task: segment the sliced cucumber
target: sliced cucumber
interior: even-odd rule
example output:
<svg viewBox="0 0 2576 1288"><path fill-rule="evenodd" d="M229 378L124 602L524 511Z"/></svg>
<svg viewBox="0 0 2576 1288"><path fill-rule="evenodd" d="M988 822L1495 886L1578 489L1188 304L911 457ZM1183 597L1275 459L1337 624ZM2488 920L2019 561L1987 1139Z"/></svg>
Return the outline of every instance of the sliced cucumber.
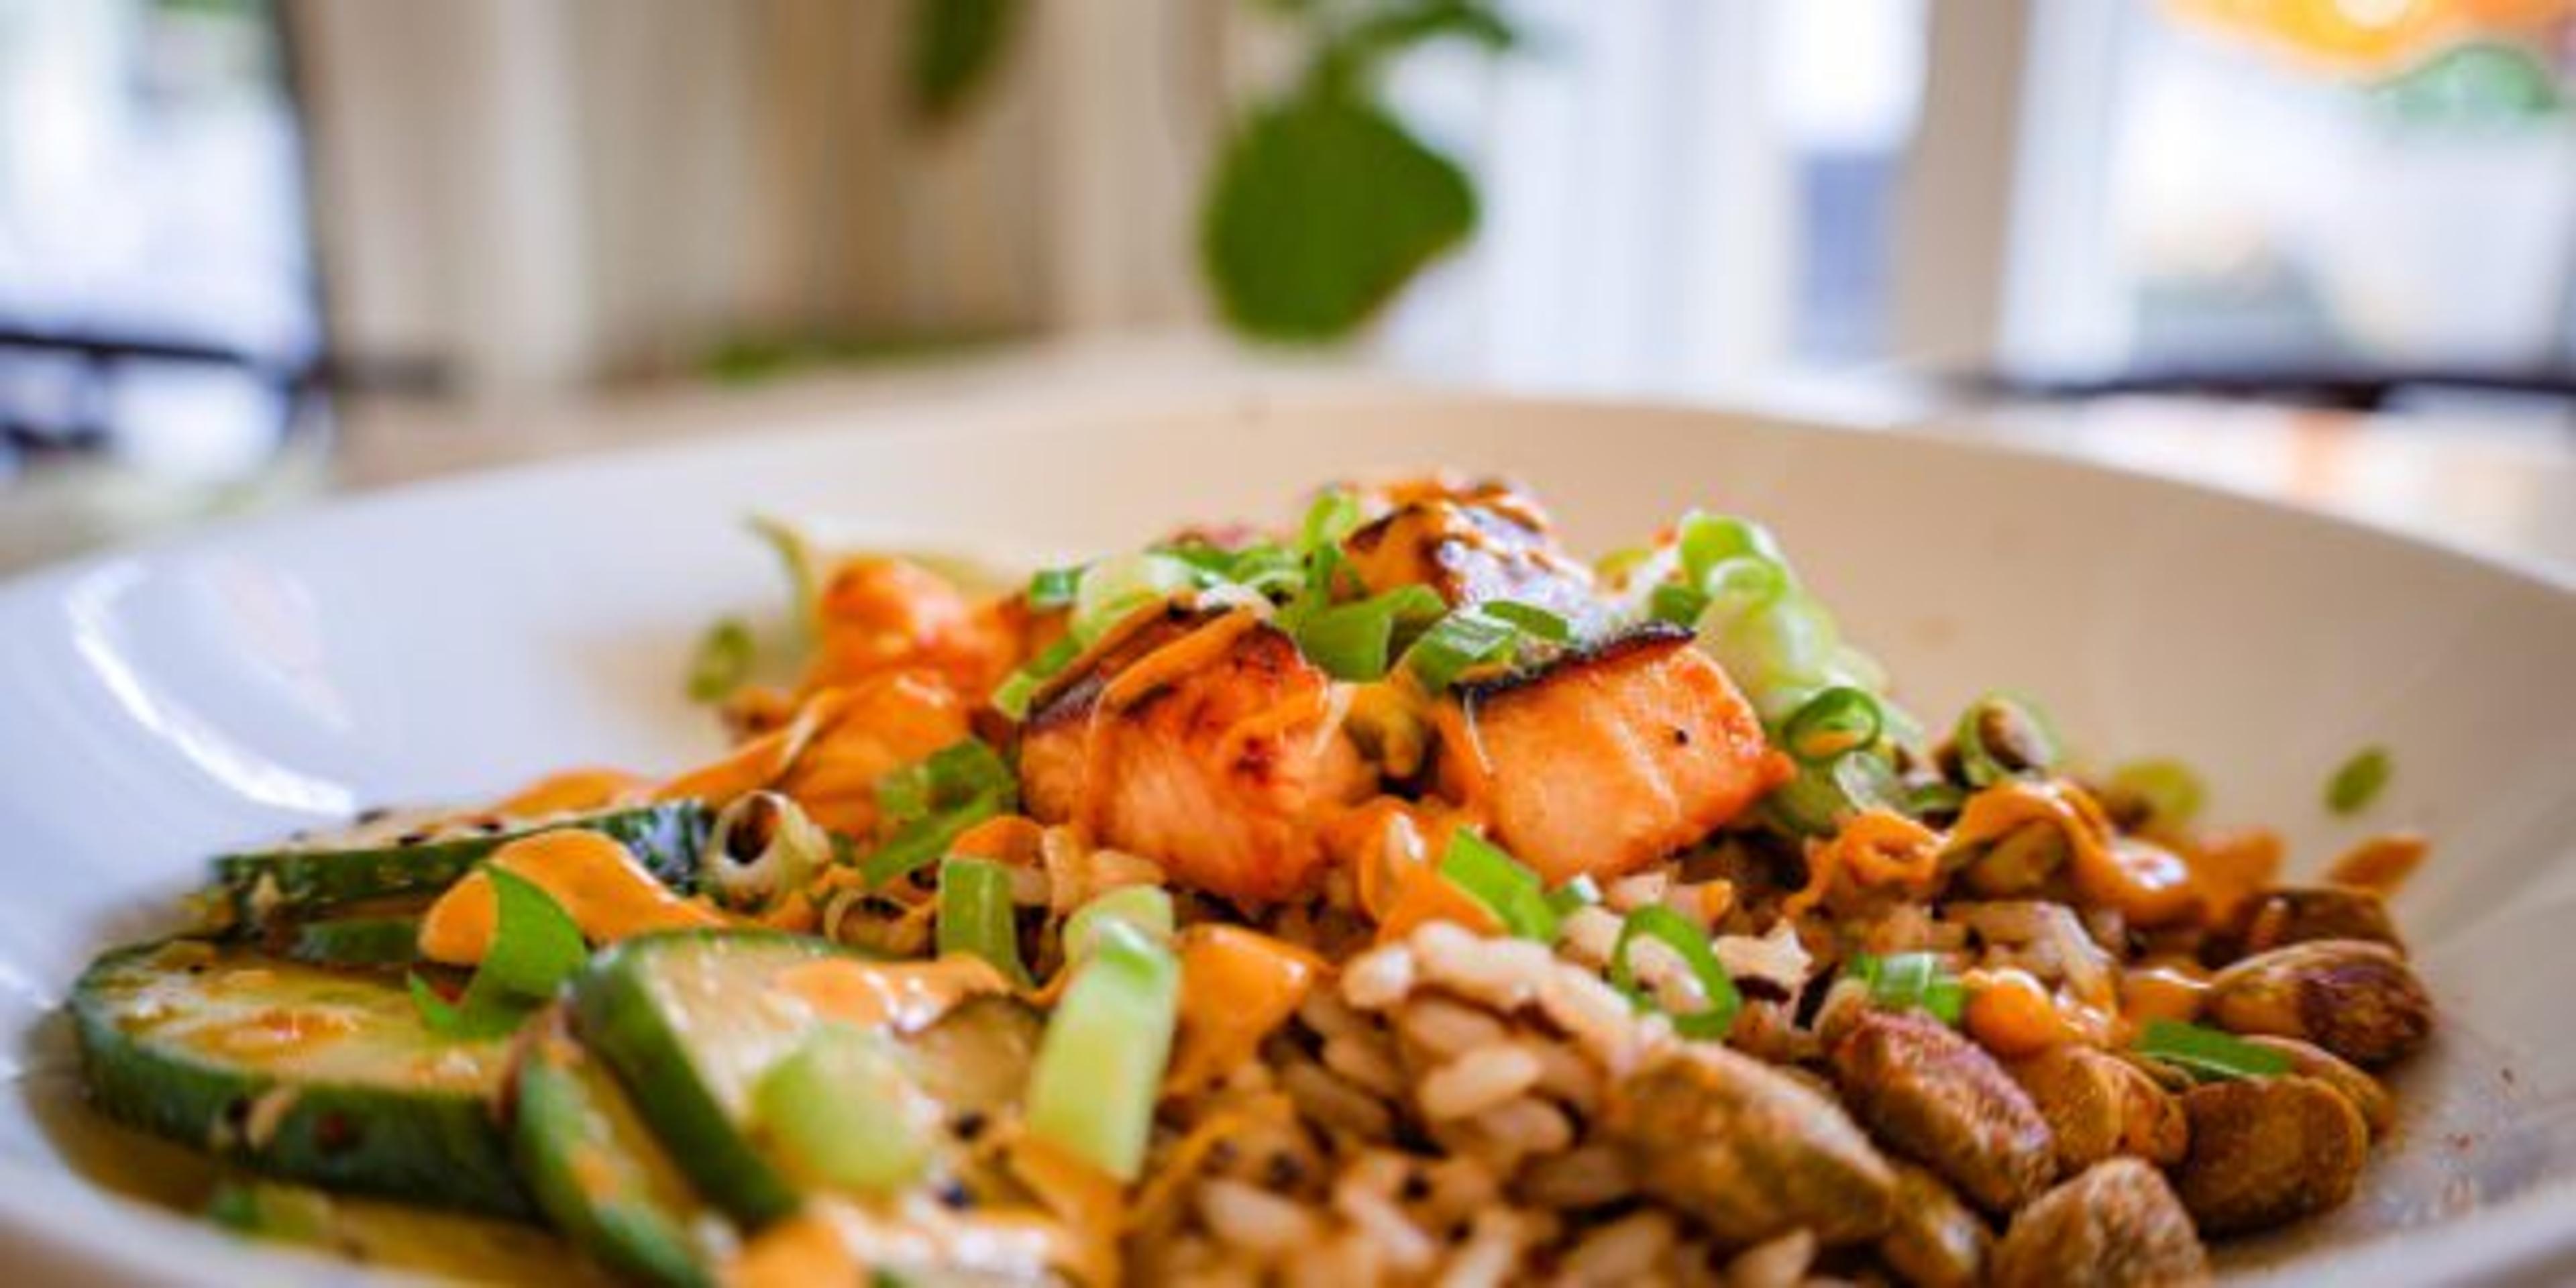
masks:
<svg viewBox="0 0 2576 1288"><path fill-rule="evenodd" d="M369 1271L461 1283L544 1283L550 1288L578 1288L615 1283L607 1273L581 1264L559 1238L533 1224L429 1209L386 1200L353 1197L286 1183L243 1179L223 1182L207 1202L204 1214L211 1223L248 1238L312 1248L364 1264Z"/></svg>
<svg viewBox="0 0 2576 1288"><path fill-rule="evenodd" d="M286 955L300 962L324 965L397 967L410 965L418 960L419 916L399 914L391 915L338 917L295 925L285 947Z"/></svg>
<svg viewBox="0 0 2576 1288"><path fill-rule="evenodd" d="M520 1215L528 1211L492 1108L507 1065L507 1041L453 1042L428 1033L405 989L388 978L326 969L200 941L176 940L118 950L99 958L75 985L70 1005L90 1096L108 1114L279 1177L499 1214Z"/></svg>
<svg viewBox="0 0 2576 1288"><path fill-rule="evenodd" d="M828 955L854 955L818 939L757 931L684 931L631 938L600 955L573 987L575 1023L582 1040L616 1072L642 1116L708 1198L754 1228L795 1211L804 1194L753 1124L754 1089L761 1075L798 1048L818 1023L806 1010L767 991L781 971ZM963 1004L938 1023L903 1040L898 1053L921 1087L938 1100L951 1130L970 1115L986 1120L1015 1103L1040 1026L1025 1006L1007 999L987 998ZM955 1137L944 1134L938 1176L976 1187L980 1180Z"/></svg>
<svg viewBox="0 0 2576 1288"><path fill-rule="evenodd" d="M333 836L308 838L274 849L218 856L212 863L215 882L236 926L258 928L281 919L299 919L361 901L436 894L506 842L566 826L595 829L624 844L655 877L683 892L693 889L711 819L695 801L678 801L542 820L511 820L472 814L428 824L409 819L375 821Z"/></svg>
<svg viewBox="0 0 2576 1288"><path fill-rule="evenodd" d="M702 1201L637 1114L614 1078L574 1040L560 1012L549 1015L523 1050L515 1082L514 1148L524 1178L537 1204L560 1230L601 1263L634 1278L665 1285L709 1285L727 1239L725 1220Z"/></svg>

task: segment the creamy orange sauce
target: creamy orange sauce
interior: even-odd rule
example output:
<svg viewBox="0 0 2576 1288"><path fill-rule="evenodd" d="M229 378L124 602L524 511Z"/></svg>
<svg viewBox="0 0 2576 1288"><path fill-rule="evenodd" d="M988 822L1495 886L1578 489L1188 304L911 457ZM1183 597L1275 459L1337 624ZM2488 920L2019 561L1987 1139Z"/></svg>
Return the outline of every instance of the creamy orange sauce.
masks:
<svg viewBox="0 0 2576 1288"><path fill-rule="evenodd" d="M926 962L869 962L829 957L789 967L771 978L769 988L802 1001L819 1016L865 1028L913 1032L928 1027L958 1005L977 996L1008 994L1011 983L987 961L967 955L953 955Z"/></svg>
<svg viewBox="0 0 2576 1288"><path fill-rule="evenodd" d="M959 836L949 849L952 854L985 859L1011 867L1035 869L1043 865L1043 827L1024 815L1006 814L989 819L970 828Z"/></svg>
<svg viewBox="0 0 2576 1288"><path fill-rule="evenodd" d="M810 1212L801 1212L770 1225L745 1244L741 1253L725 1268L721 1281L730 1288L807 1288L811 1285L865 1283L869 1267L860 1265L829 1220Z"/></svg>
<svg viewBox="0 0 2576 1288"><path fill-rule="evenodd" d="M1809 842L1805 850L1810 873L1806 884L1782 903L1783 914L1794 917L1815 906L1824 898L1837 876L1847 875L1856 885L1901 884L1920 892L1927 889L1936 874L1942 839L1939 833L1915 820L1885 809L1869 809L1850 818L1827 840Z"/></svg>
<svg viewBox="0 0 2576 1288"><path fill-rule="evenodd" d="M1203 923L1185 928L1174 938L1181 970L1178 1041L1164 1086L1165 1095L1187 1095L1211 1085L1232 1069L1255 1059L1259 1043L1294 1012L1314 985L1330 970L1324 960L1310 951L1243 928L1219 923Z"/></svg>
<svg viewBox="0 0 2576 1288"><path fill-rule="evenodd" d="M594 767L568 770L542 777L491 807L493 813L509 817L532 818L602 809L616 804L648 786L648 780L624 770Z"/></svg>
<svg viewBox="0 0 2576 1288"><path fill-rule="evenodd" d="M2207 973L2196 965L2180 961L2137 965L2122 973L2120 987L2121 1018L2124 1025L2134 1031L2157 1019L2187 1022L2196 1019L2209 986Z"/></svg>
<svg viewBox="0 0 2576 1288"><path fill-rule="evenodd" d="M599 832L569 827L521 838L497 848L487 862L524 879L548 894L595 945L652 930L725 925L728 919L710 907L677 896L645 870L622 845ZM497 931L498 901L488 877L473 871L449 888L423 916L418 941L421 954L430 960L455 965L479 964Z"/></svg>
<svg viewBox="0 0 2576 1288"><path fill-rule="evenodd" d="M2335 884L2364 890L2392 897L2429 854L2429 842L2422 834L2400 832L2371 837L2337 858L2327 869L2326 880Z"/></svg>
<svg viewBox="0 0 2576 1288"><path fill-rule="evenodd" d="M2186 851L2195 880L2201 891L2208 919L2214 924L2225 923L2244 902L2274 883L2283 861L2285 847L2278 834L2268 829L2250 828L2212 835Z"/></svg>
<svg viewBox="0 0 2576 1288"><path fill-rule="evenodd" d="M2174 853L2140 839L2117 837L2099 805L2079 789L2065 783L2014 780L1988 787L1969 798L1951 835L1952 844L1962 846L1996 842L2019 827L2036 822L2058 827L2067 839L2073 883L2086 900L2116 908L2132 922L2144 927L2164 924L2189 915L2203 904L2192 870Z"/></svg>
<svg viewBox="0 0 2576 1288"><path fill-rule="evenodd" d="M1011 1140L1006 1156L1010 1171L1061 1224L1061 1236L1053 1259L1083 1284L1120 1283L1123 1271L1120 1238L1128 1223L1125 1187L1108 1174L1039 1137L1023 1134Z"/></svg>

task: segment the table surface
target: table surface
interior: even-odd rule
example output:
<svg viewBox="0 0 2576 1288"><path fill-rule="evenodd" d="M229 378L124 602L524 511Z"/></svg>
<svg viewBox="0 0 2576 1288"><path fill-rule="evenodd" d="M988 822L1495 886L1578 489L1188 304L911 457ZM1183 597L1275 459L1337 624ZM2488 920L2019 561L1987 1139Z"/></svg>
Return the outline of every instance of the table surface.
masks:
<svg viewBox="0 0 2576 1288"><path fill-rule="evenodd" d="M114 476L0 489L0 570L201 522L210 511L287 508L325 496L531 460L729 433L842 427L893 409L1117 408L1326 390L1419 389L1422 382L1349 360L1260 358L1207 338L1165 336L1034 344L910 366L817 372L746 387L697 384L608 395L570 405L471 410L448 404L373 402L346 407L337 440L292 452L258 482L208 494ZM1728 399L1729 408L2005 442L2307 505L2541 570L2576 585L2576 422L2471 409L2421 414L2354 414L2180 398L2120 398L2077 403L2033 403L1974 398L1896 375L1843 375L1781 382Z"/></svg>

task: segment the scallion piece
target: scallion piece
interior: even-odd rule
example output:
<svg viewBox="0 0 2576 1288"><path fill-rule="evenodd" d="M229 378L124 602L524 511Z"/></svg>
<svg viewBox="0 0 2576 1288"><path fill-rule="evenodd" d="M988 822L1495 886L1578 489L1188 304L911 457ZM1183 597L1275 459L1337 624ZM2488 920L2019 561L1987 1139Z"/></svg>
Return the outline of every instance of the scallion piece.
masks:
<svg viewBox="0 0 2576 1288"><path fill-rule="evenodd" d="M1141 1169L1177 1023L1180 969L1172 951L1120 918L1098 921L1041 1040L1028 1080L1026 1119L1029 1130L1123 1183L1135 1180Z"/></svg>
<svg viewBox="0 0 2576 1288"><path fill-rule="evenodd" d="M1685 627L1695 627L1711 602L1709 596L1697 587L1668 582L1656 586L1649 595L1649 615L1659 621Z"/></svg>
<svg viewBox="0 0 2576 1288"><path fill-rule="evenodd" d="M1578 875L1545 896L1548 907L1561 918L1585 907L1595 906L1602 902L1603 895L1597 883L1588 875Z"/></svg>
<svg viewBox="0 0 2576 1288"><path fill-rule="evenodd" d="M1542 943L1553 943L1560 922L1538 875L1492 843L1462 827L1453 831L1438 868L1441 877L1483 905L1510 934Z"/></svg>
<svg viewBox="0 0 2576 1288"><path fill-rule="evenodd" d="M1513 625L1528 637L1552 644L1566 644L1573 638L1572 626L1565 617L1553 611L1538 606L1510 600L1490 600L1477 605L1478 611Z"/></svg>
<svg viewBox="0 0 2576 1288"><path fill-rule="evenodd" d="M739 618L728 617L715 622L700 640L693 655L687 681L687 692L692 700L703 703L720 701L738 688L749 675L755 659L756 644L749 626Z"/></svg>
<svg viewBox="0 0 2576 1288"><path fill-rule="evenodd" d="M2049 725L2035 704L2004 694L1991 694L1970 705L1962 714L1952 737L1962 776L1971 788L1984 788L2017 776L2048 771L2059 757L2059 747Z"/></svg>
<svg viewBox="0 0 2576 1288"><path fill-rule="evenodd" d="M1114 923L1157 943L1167 943L1175 933L1176 917L1169 893L1152 885L1122 886L1094 897L1069 915L1061 932L1064 960L1069 964L1078 963L1091 953L1104 927Z"/></svg>
<svg viewBox="0 0 2576 1288"><path fill-rule="evenodd" d="M1611 983L1641 1010L1660 1009L1651 991L1638 982L1630 956L1635 941L1641 937L1658 940L1680 956L1698 984L1707 1004L1699 1011L1670 1015L1675 1031L1687 1037L1721 1041L1726 1036L1743 1005L1733 980L1715 954L1706 934L1668 906L1651 905L1633 910L1624 921L1610 957Z"/></svg>
<svg viewBox="0 0 2576 1288"><path fill-rule="evenodd" d="M1025 720L1028 705L1041 688L1082 652L1080 643L1069 636L1058 640L1005 680L994 693L990 701L995 708L1013 720Z"/></svg>
<svg viewBox="0 0 2576 1288"><path fill-rule="evenodd" d="M936 917L937 944L940 955L962 953L984 959L1019 987L1032 983L1020 955L1010 869L988 860L952 855L940 867Z"/></svg>
<svg viewBox="0 0 2576 1288"><path fill-rule="evenodd" d="M1945 1024L1955 1026L1961 1022L1966 999L1964 984L1944 969L1939 955L1927 952L1904 952L1885 956L1857 955L1846 964L1847 973L1867 984L1872 1005L1891 1011L1923 1010Z"/></svg>
<svg viewBox="0 0 2576 1288"><path fill-rule="evenodd" d="M1438 618L1446 606L1437 594L1422 585L1408 585L1353 603L1325 607L1300 616L1292 632L1303 656L1336 679L1366 682L1383 678L1389 667L1390 650L1399 628Z"/></svg>
<svg viewBox="0 0 2576 1288"><path fill-rule="evenodd" d="M1310 554L1323 547L1336 546L1363 522L1364 514L1357 496L1348 488L1334 487L1318 493L1305 514L1298 539L1298 551Z"/></svg>
<svg viewBox="0 0 2576 1288"><path fill-rule="evenodd" d="M2290 1072L2291 1059L2283 1052L2251 1043L2220 1031L2184 1022L2158 1019L2150 1021L2132 1046L2139 1054L2179 1068L2204 1081L2276 1076Z"/></svg>
<svg viewBox="0 0 2576 1288"><path fill-rule="evenodd" d="M1081 577L1068 626L1069 637L1087 646L1129 616L1152 604L1162 602L1198 586L1198 569L1185 560L1166 553L1147 551L1107 557L1091 565Z"/></svg>
<svg viewBox="0 0 2576 1288"><path fill-rule="evenodd" d="M1885 729L1884 713L1877 699L1866 691L1848 685L1829 687L1803 703L1782 726L1780 742L1792 757L1802 763L1813 764L1874 746Z"/></svg>
<svg viewBox="0 0 2576 1288"><path fill-rule="evenodd" d="M1028 608L1039 611L1049 611L1070 607L1075 601L1083 572L1079 565L1061 568L1041 570L1031 577L1025 595Z"/></svg>
<svg viewBox="0 0 2576 1288"><path fill-rule="evenodd" d="M1404 663L1425 691L1439 694L1469 669L1507 657L1523 635L1519 627L1508 621L1486 615L1473 606L1452 611L1426 630L1405 652Z"/></svg>
<svg viewBox="0 0 2576 1288"><path fill-rule="evenodd" d="M839 1022L820 1027L758 1078L752 1089L752 1116L762 1135L784 1152L793 1170L827 1187L870 1195L890 1194L918 1178L931 1160L938 1107L904 1072L883 1036Z"/></svg>
<svg viewBox="0 0 2576 1288"><path fill-rule="evenodd" d="M2107 786L2111 790L2134 798L2145 806L2148 823L2168 827L2186 826L2199 814L2205 800L2205 789L2197 774L2185 763L2171 759L2151 759L2128 763L2112 771Z"/></svg>
<svg viewBox="0 0 2576 1288"><path fill-rule="evenodd" d="M2326 802L2330 811L2339 816L2355 814L2367 807L2381 792L2393 773L2393 758L2384 747L2371 746L2355 754L2335 771L2326 788Z"/></svg>
<svg viewBox="0 0 2576 1288"><path fill-rule="evenodd" d="M487 864L475 870L493 889L496 911L493 934L483 958L462 997L454 1004L443 999L417 973L407 979L411 994L429 1030L441 1036L463 1039L491 1037L511 1031L585 964L589 950L579 927L547 891L513 872Z"/></svg>
<svg viewBox="0 0 2576 1288"><path fill-rule="evenodd" d="M859 864L864 879L869 888L880 889L942 858L963 832L1004 812L1007 807L1002 793L985 790L954 807L921 817L905 824Z"/></svg>
<svg viewBox="0 0 2576 1288"><path fill-rule="evenodd" d="M1685 580L1693 586L1706 586L1710 571L1729 559L1751 558L1777 565L1785 562L1776 539L1763 526L1737 517L1709 515L1695 512L1684 517L1677 527L1677 544Z"/></svg>

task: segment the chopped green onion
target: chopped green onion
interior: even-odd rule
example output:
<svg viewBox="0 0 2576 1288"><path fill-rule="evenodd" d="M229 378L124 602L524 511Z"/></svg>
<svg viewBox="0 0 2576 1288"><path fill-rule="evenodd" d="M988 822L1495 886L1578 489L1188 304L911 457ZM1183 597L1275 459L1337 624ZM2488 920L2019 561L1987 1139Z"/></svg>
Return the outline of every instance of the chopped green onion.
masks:
<svg viewBox="0 0 2576 1288"><path fill-rule="evenodd" d="M997 794L1006 810L1015 803L1016 779L1009 766L989 744L971 736L945 746L924 759L887 772L875 782L876 803L884 820L898 829L934 812L955 808L980 794Z"/></svg>
<svg viewBox="0 0 2576 1288"><path fill-rule="evenodd" d="M1962 776L1970 787L1983 788L2023 774L2046 772L2057 760L2059 751L2056 739L2036 705L2007 695L1991 694L1970 705L1962 714L1953 736Z"/></svg>
<svg viewBox="0 0 2576 1288"><path fill-rule="evenodd" d="M749 675L755 659L756 644L749 626L739 618L727 617L713 624L699 642L693 655L687 679L687 693L692 700L703 703L720 701L739 687Z"/></svg>
<svg viewBox="0 0 2576 1288"><path fill-rule="evenodd" d="M1026 590L1026 601L1031 610L1048 611L1070 607L1075 602L1084 570L1080 565L1062 568L1041 570L1031 577Z"/></svg>
<svg viewBox="0 0 2576 1288"><path fill-rule="evenodd" d="M826 1023L760 1076L752 1088L752 1117L760 1132L785 1154L792 1170L828 1187L872 1195L891 1194L919 1177L932 1160L938 1105L907 1075L884 1036L845 1023Z"/></svg>
<svg viewBox="0 0 2576 1288"><path fill-rule="evenodd" d="M1020 956L1010 870L997 862L962 856L950 856L941 864L935 929L939 954L963 953L986 960L1016 985L1029 987L1031 980Z"/></svg>
<svg viewBox="0 0 2576 1288"><path fill-rule="evenodd" d="M1453 831L1438 868L1440 876L1484 906L1510 934L1544 943L1554 942L1560 921L1537 874L1482 837L1461 827Z"/></svg>
<svg viewBox="0 0 2576 1288"><path fill-rule="evenodd" d="M991 700L996 709L1015 721L1025 719L1030 702L1041 688L1058 674L1080 654L1082 645L1069 635L1058 640L1009 677L996 690Z"/></svg>
<svg viewBox="0 0 2576 1288"><path fill-rule="evenodd" d="M1596 906L1602 902L1603 895L1597 883L1588 875L1578 875L1545 896L1549 908L1561 918L1585 907Z"/></svg>
<svg viewBox="0 0 2576 1288"><path fill-rule="evenodd" d="M1147 551L1107 557L1089 566L1080 582L1068 627L1070 637L1087 647L1116 625L1147 606L1167 600L1198 585L1197 569L1185 560L1165 553Z"/></svg>
<svg viewBox="0 0 2576 1288"><path fill-rule="evenodd" d="M1447 607L1438 595L1423 585L1407 585L1357 602L1321 608L1302 616L1291 630L1304 657L1337 679L1367 682L1382 679L1388 670L1390 649L1399 627L1436 619Z"/></svg>
<svg viewBox="0 0 2576 1288"><path fill-rule="evenodd" d="M1724 561L1746 557L1777 565L1786 563L1776 540L1763 526L1732 516L1713 516L1695 512L1684 517L1678 526L1677 542L1685 581L1694 586L1706 586L1709 573Z"/></svg>
<svg viewBox="0 0 2576 1288"><path fill-rule="evenodd" d="M1871 809L1898 809L1907 801L1906 793L1889 761L1875 750L1852 751L1824 762L1801 763L1795 776L1764 798L1763 811L1776 825L1796 836L1824 836L1836 831L1847 817Z"/></svg>
<svg viewBox="0 0 2576 1288"><path fill-rule="evenodd" d="M1872 1005L1892 1011L1921 1009L1947 1025L1955 1026L1961 1022L1966 998L1964 983L1946 971L1938 954L1927 952L1905 952L1882 957L1858 953L1846 963L1846 972L1867 985Z"/></svg>
<svg viewBox="0 0 2576 1288"><path fill-rule="evenodd" d="M1885 726L1883 711L1877 699L1865 691L1848 685L1827 688L1801 705L1783 725L1780 743L1796 761L1812 764L1872 747L1879 741Z"/></svg>
<svg viewBox="0 0 2576 1288"><path fill-rule="evenodd" d="M1155 943L1167 943L1175 933L1176 917L1170 894L1159 887L1144 885L1123 886L1095 896L1068 916L1061 933L1064 960L1071 965L1089 956L1107 925L1116 924Z"/></svg>
<svg viewBox="0 0 2576 1288"><path fill-rule="evenodd" d="M2327 785L2326 800L2329 810L2338 815L2351 815L2364 809L2378 796L2393 773L2393 760L2384 747L2372 746L2357 753L2337 769Z"/></svg>
<svg viewBox="0 0 2576 1288"><path fill-rule="evenodd" d="M1122 1182L1133 1181L1140 1173L1177 1024L1180 968L1171 950L1121 918L1108 918L1095 923L1087 953L1073 965L1069 983L1044 1032L1030 1072L1025 1104L1027 1129Z"/></svg>
<svg viewBox="0 0 2576 1288"><path fill-rule="evenodd" d="M1265 542L1236 551L1223 573L1228 581L1268 595L1292 592L1303 585L1305 574L1304 561L1285 547Z"/></svg>
<svg viewBox="0 0 2576 1288"><path fill-rule="evenodd" d="M936 808L927 763L915 762L889 771L878 778L874 786L875 801L881 820L898 828L930 813Z"/></svg>
<svg viewBox="0 0 2576 1288"><path fill-rule="evenodd" d="M957 806L907 822L860 863L862 875L869 888L880 889L940 860L963 832L1006 811L1004 794L987 789Z"/></svg>
<svg viewBox="0 0 2576 1288"><path fill-rule="evenodd" d="M1698 588L1668 581L1654 587L1649 597L1649 615L1656 620L1684 627L1695 627L1709 606L1710 597Z"/></svg>
<svg viewBox="0 0 2576 1288"><path fill-rule="evenodd" d="M1727 1035L1743 1003L1734 982L1716 956L1705 932L1667 906L1650 904L1628 913L1611 953L1611 983L1641 1010L1658 1010L1653 994L1636 979L1630 955L1635 940L1642 936L1660 941L1679 955L1692 974L1707 1002L1702 1010L1670 1016L1676 1032L1688 1037L1719 1041Z"/></svg>
<svg viewBox="0 0 2576 1288"><path fill-rule="evenodd" d="M1310 554L1322 548L1336 546L1361 525L1365 518L1357 495L1348 488L1334 487L1321 491L1310 505L1302 522L1298 542L1299 551Z"/></svg>
<svg viewBox="0 0 2576 1288"><path fill-rule="evenodd" d="M1943 781L1933 781L1907 788L1902 797L1902 811L1919 818L1926 815L1954 813L1965 804L1965 793L1956 785Z"/></svg>
<svg viewBox="0 0 2576 1288"><path fill-rule="evenodd" d="M1478 611L1511 624L1521 630L1524 635L1551 644L1567 644L1573 639L1572 625L1565 617L1555 612L1538 606L1510 600L1490 600L1477 605Z"/></svg>
<svg viewBox="0 0 2576 1288"><path fill-rule="evenodd" d="M456 1039L487 1038L511 1031L585 964L589 951L578 925L546 891L513 872L487 864L476 869L490 884L497 904L494 931L482 961L458 1003L441 998L417 973L407 978L411 995L431 1032Z"/></svg>
<svg viewBox="0 0 2576 1288"><path fill-rule="evenodd" d="M2113 771L2107 785L2111 791L2131 796L2144 804L2150 823L2178 828L2192 822L2203 806L2205 791L2201 780L2188 765L2174 759L2152 759L2132 762Z"/></svg>
<svg viewBox="0 0 2576 1288"><path fill-rule="evenodd" d="M2202 1081L2277 1076L2291 1071L2291 1059L2283 1052L2249 1042L2220 1031L2184 1022L2160 1019L2150 1021L2132 1047L2139 1054L2182 1069Z"/></svg>
<svg viewBox="0 0 2576 1288"><path fill-rule="evenodd" d="M1507 657L1522 638L1521 628L1511 622L1486 615L1473 606L1453 611L1428 628L1405 652L1404 663L1425 691L1439 694L1469 669Z"/></svg>

